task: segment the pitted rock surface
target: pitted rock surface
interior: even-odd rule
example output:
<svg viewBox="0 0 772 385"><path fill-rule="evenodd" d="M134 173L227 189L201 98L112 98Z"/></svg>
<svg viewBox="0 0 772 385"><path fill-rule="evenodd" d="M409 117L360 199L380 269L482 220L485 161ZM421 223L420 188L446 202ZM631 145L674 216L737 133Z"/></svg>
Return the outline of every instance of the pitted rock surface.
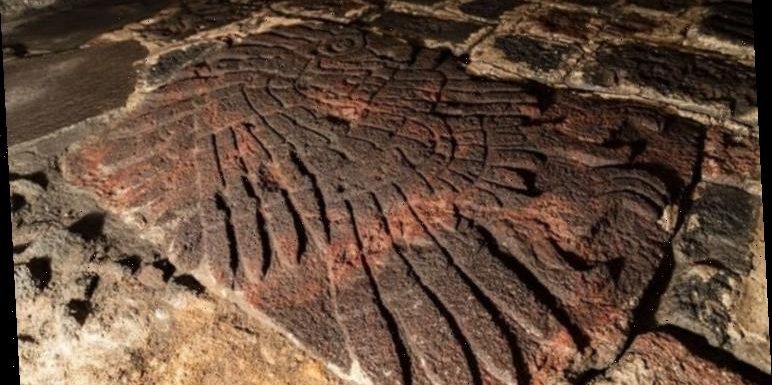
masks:
<svg viewBox="0 0 772 385"><path fill-rule="evenodd" d="M107 207L158 234L177 267L213 277L218 288L242 293L251 307L263 313L315 353L344 370L354 365L377 384L565 384L587 370L610 365L628 338L632 314L651 279L672 234L657 225L666 205L677 204L692 177L704 133L695 123L627 102L603 101L511 83L469 78L455 60L436 50L415 48L393 39L347 27L308 23L254 35L205 55L201 62L184 68L146 100L133 115L115 123L110 132L72 149L61 164L67 180L93 192Z"/></svg>

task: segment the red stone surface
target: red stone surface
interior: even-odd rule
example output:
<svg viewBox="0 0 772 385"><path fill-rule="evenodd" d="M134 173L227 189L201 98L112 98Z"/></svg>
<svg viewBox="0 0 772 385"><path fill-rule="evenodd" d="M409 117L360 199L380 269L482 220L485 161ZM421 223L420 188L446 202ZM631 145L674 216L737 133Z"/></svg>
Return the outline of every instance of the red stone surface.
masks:
<svg viewBox="0 0 772 385"><path fill-rule="evenodd" d="M722 178L728 178L740 180L760 180L761 176L760 161L760 151L758 139L752 137L736 135L720 130L707 130L703 168L703 178L710 180L722 180Z"/></svg>
<svg viewBox="0 0 772 385"><path fill-rule="evenodd" d="M143 219L145 226L163 229L170 259L184 270L206 265L221 286L243 291L250 303L327 361L347 369L355 359L375 384L562 384L586 370L610 365L627 338L634 309L651 279L671 235L656 225L664 206L678 202L692 176L702 143L702 130L691 122L625 102L612 102L541 90L514 83L472 79L447 55L350 28L316 25L287 27L244 39L181 71L170 84L162 87L131 117L117 123L109 132L75 147L62 162L67 180L95 193L113 211Z"/></svg>
<svg viewBox="0 0 772 385"><path fill-rule="evenodd" d="M641 385L646 384L669 385L701 385L706 384L741 385L762 384L764 380L746 378L723 366L722 362L714 357L706 358L707 351L692 351L680 341L667 333L659 332L653 332L638 336L625 355L616 366L609 370L603 379L593 382L592 385Z"/></svg>

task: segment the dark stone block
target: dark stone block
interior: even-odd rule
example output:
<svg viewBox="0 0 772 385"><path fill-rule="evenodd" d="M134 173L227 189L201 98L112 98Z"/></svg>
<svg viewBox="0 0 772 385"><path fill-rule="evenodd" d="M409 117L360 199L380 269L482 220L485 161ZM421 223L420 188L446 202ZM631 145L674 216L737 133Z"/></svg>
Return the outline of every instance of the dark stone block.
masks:
<svg viewBox="0 0 772 385"><path fill-rule="evenodd" d="M459 8L462 12L479 17L490 19L496 19L504 12L526 3L524 0L474 0L474 1L462 4Z"/></svg>
<svg viewBox="0 0 772 385"><path fill-rule="evenodd" d="M753 12L751 3L732 1L728 1L711 5L708 15L702 20L700 30L704 33L743 44L754 45Z"/></svg>
<svg viewBox="0 0 772 385"><path fill-rule="evenodd" d="M627 43L622 45L604 45L597 51L595 63L588 65L585 69L589 80L595 84L606 86L613 86L616 79L625 80L641 86L650 87L664 95L677 95L701 103L725 100L734 113L742 113L757 105L755 68L738 63L729 61L722 57L705 55L683 51L675 48L637 43Z"/></svg>
<svg viewBox="0 0 772 385"><path fill-rule="evenodd" d="M505 56L511 61L525 63L535 69L548 70L554 70L558 69L567 56L577 51L578 49L569 45L544 41L523 35L496 37L494 46L504 52Z"/></svg>
<svg viewBox="0 0 772 385"><path fill-rule="evenodd" d="M686 229L677 246L684 257L688 258L690 263L708 263L712 261L738 274L746 274L752 269L752 261L747 246L752 240L755 235L756 223L759 214L760 202L759 198L740 189L733 187L709 183L692 208L692 212L696 217L699 227L693 230Z"/></svg>
<svg viewBox="0 0 772 385"><path fill-rule="evenodd" d="M672 279L658 316L661 322L674 324L704 335L712 345L735 345L738 337L729 331L737 328L736 322L743 323L748 321L743 314L738 314L739 298L747 288L743 286L753 273L755 258L761 258L756 247L761 211L761 199L740 189L711 183L703 183L698 189L700 195L690 210L682 228L674 240L673 247L676 264L676 274Z"/></svg>
<svg viewBox="0 0 772 385"><path fill-rule="evenodd" d="M669 12L680 11L692 6L700 4L700 0L629 0L629 3L637 5L643 7L663 11L671 11Z"/></svg>
<svg viewBox="0 0 772 385"><path fill-rule="evenodd" d="M468 39L470 35L479 30L482 26L476 23L446 20L429 17L393 12L387 12L374 21L374 25L384 30L409 37L416 38L425 38L456 43L461 43Z"/></svg>
<svg viewBox="0 0 772 385"><path fill-rule="evenodd" d="M567 2L580 5L591 6L608 6L618 2L620 0L563 0Z"/></svg>
<svg viewBox="0 0 772 385"><path fill-rule="evenodd" d="M544 27L551 32L579 38L586 38L589 32L589 24L591 20L591 15L587 12L552 8L538 19Z"/></svg>
<svg viewBox="0 0 772 385"><path fill-rule="evenodd" d="M632 33L643 33L651 31L662 23L659 20L647 17L635 12L616 12L612 11L608 12L603 11L602 14L605 20L608 24L607 32L615 33L621 35Z"/></svg>

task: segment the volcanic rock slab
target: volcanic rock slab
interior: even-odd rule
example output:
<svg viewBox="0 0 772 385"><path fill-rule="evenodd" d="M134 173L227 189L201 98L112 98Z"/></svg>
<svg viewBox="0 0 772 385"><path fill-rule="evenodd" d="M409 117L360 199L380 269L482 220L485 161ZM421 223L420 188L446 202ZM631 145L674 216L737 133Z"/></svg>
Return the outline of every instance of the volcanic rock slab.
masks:
<svg viewBox="0 0 772 385"><path fill-rule="evenodd" d="M343 26L315 23L275 29L206 53L201 60L178 71L133 113L99 136L73 147L60 164L68 181L92 192L112 211L144 229L144 234L160 243L178 268L192 272L214 292L235 292L255 311L265 315L308 349L364 384L566 384L590 369L609 366L625 344L637 305L664 254L672 234L658 225L666 206L678 204L693 177L705 132L696 123L628 102L606 101L509 82L469 78L456 61L440 51L413 47L394 39Z"/></svg>

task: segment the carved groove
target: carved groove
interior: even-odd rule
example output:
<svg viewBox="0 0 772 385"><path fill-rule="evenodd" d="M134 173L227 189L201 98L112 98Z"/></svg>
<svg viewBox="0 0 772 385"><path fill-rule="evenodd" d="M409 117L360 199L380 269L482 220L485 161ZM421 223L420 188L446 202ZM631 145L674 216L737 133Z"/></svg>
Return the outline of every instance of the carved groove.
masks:
<svg viewBox="0 0 772 385"><path fill-rule="evenodd" d="M538 86L473 78L446 52L424 49L352 27L315 23L277 28L208 52L197 62L179 70L170 83L160 88L108 137L91 139L65 156L62 169L68 181L93 191L112 211L141 216L149 228L168 230L171 261L208 261L218 286L242 291L249 304L262 311L320 357L343 368L351 364L352 353L374 341L383 342L378 358L391 357L385 372L364 364L362 369L374 384L541 384L544 377L567 383L588 370L609 365L624 347L636 307L664 254L658 247L673 236L657 224L665 205L680 204L688 181L692 181L702 146L703 128L630 102L595 99ZM381 333L361 333L351 342L352 326ZM180 102L194 97L196 107ZM661 127L650 129L652 116Z"/></svg>

